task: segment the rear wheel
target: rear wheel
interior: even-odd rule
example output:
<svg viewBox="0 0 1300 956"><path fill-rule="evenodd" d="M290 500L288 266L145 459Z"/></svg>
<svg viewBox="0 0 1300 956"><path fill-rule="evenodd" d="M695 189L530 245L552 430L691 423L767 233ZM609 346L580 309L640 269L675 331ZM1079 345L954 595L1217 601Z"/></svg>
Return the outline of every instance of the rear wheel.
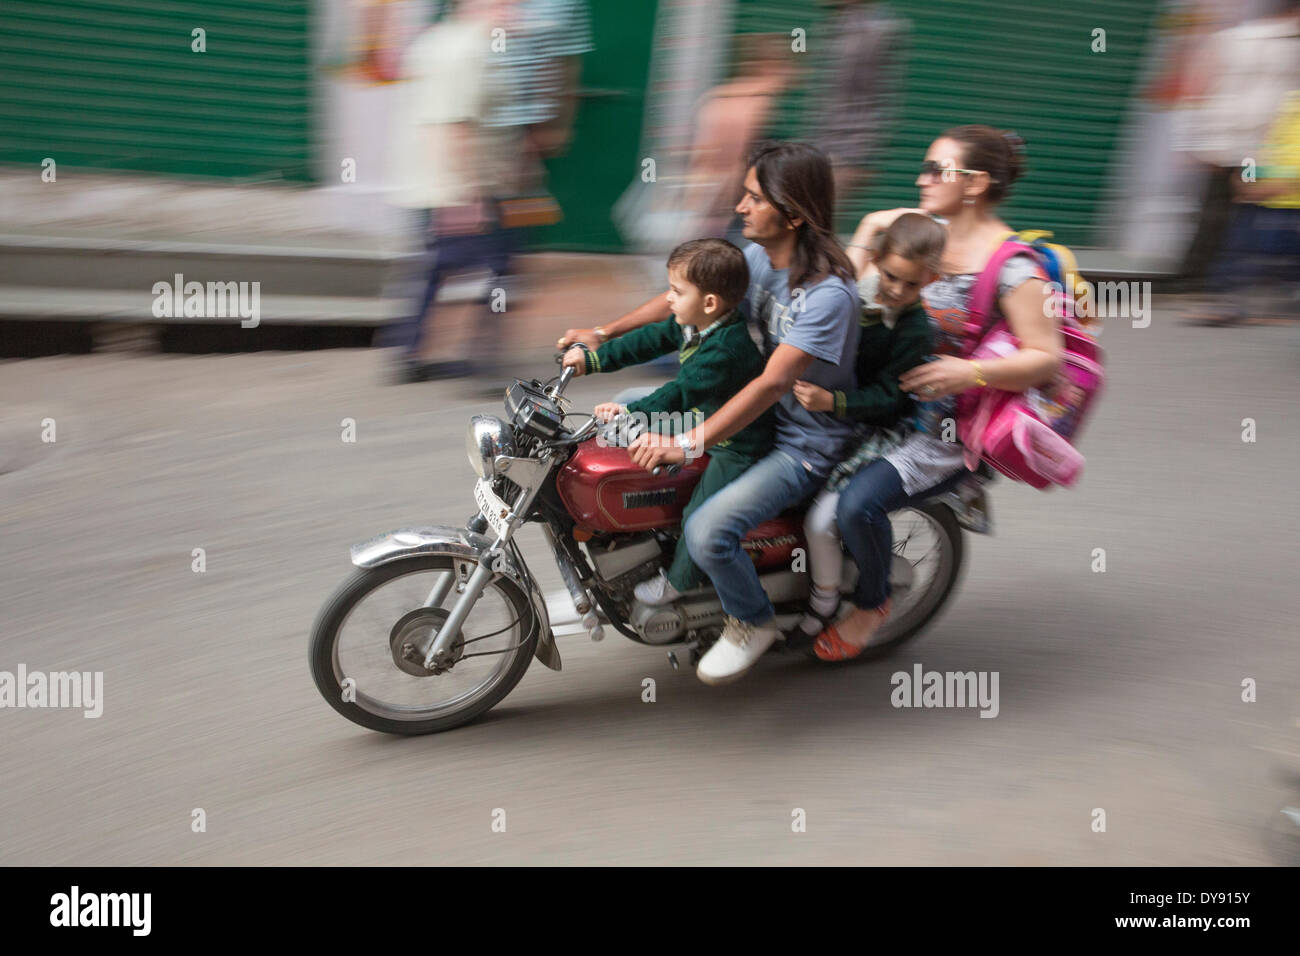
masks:
<svg viewBox="0 0 1300 956"><path fill-rule="evenodd" d="M310 641L309 660L316 687L335 710L361 726L388 733L416 735L446 731L476 719L505 697L517 684L530 664L536 640L533 608L526 594L511 579L499 575L486 586L466 621L456 646L454 663L439 674L423 668L423 656L457 598L455 560L449 555L426 555L359 570L345 580L318 616Z"/></svg>
<svg viewBox="0 0 1300 956"><path fill-rule="evenodd" d="M889 620L877 631L868 647L854 661L880 657L891 652L925 628L944 608L959 577L964 557L962 531L950 508L937 502L924 502L901 509L890 515L893 532L893 553L890 579L892 608Z"/></svg>

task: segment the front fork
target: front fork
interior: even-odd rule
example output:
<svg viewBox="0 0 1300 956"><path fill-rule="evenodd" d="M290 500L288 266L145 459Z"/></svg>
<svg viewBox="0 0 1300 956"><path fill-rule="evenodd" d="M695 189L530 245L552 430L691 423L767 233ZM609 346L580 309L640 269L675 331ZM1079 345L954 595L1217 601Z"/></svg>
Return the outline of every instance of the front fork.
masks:
<svg viewBox="0 0 1300 956"><path fill-rule="evenodd" d="M549 470L550 458L549 454L541 460L499 458L496 465L504 471L513 465L513 471L526 480L507 513L501 516L504 524L490 547L478 554L476 567L460 589L461 593L424 658L423 666L430 670L449 667L455 660L454 648L461 635L461 629L484 589L496 574L515 571L506 549L530 508L541 484L541 480ZM444 579L433 588L426 603L430 606L438 606L446 598L452 583L450 579ZM458 570L455 578L461 578Z"/></svg>
<svg viewBox="0 0 1300 956"><path fill-rule="evenodd" d="M453 647L462 627L474 605L494 573L489 564L489 556L495 552L495 545L493 550L484 553L465 586L460 597L439 629L438 635L422 663L427 670L443 669L454 662ZM445 598L446 592L441 583L433 591L442 591L441 597Z"/></svg>
<svg viewBox="0 0 1300 956"><path fill-rule="evenodd" d="M425 602L425 607L435 608L441 606L452 586L453 580L455 576L455 571L453 574L442 577L430 592Z"/></svg>
<svg viewBox="0 0 1300 956"><path fill-rule="evenodd" d="M581 582L579 573L573 562L559 542L549 524L544 524L543 532L551 548L563 582L578 614L582 616L582 624L587 629L590 639L595 642L603 640L604 632L590 594Z"/></svg>

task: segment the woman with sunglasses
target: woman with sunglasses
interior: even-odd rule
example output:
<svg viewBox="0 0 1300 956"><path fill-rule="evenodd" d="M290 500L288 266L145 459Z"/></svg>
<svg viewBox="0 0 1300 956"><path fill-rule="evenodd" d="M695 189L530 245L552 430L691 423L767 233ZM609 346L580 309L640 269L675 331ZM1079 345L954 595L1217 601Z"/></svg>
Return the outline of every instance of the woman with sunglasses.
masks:
<svg viewBox="0 0 1300 956"><path fill-rule="evenodd" d="M819 633L814 650L822 660L844 660L859 655L889 614L889 574L893 541L889 514L913 498L926 498L956 484L966 475L962 446L944 420L956 420L956 395L983 386L1018 392L1050 381L1060 364L1061 340L1058 324L1044 310L1044 274L1030 255L1011 257L999 271L995 307L1021 343L1018 351L1006 357L975 362L961 357L967 350L966 323L974 282L1011 230L999 217L996 209L1024 168L1024 144L1016 134L981 126L963 126L946 131L930 145L915 184L920 188L920 208L874 212L863 219L847 251L859 274L868 270L868 250L876 234L905 212L921 212L947 221L949 236L942 259L942 276L923 290L921 297L932 326L936 351L927 362L903 373L899 384L919 401L913 432L896 451L858 471L841 493L836 514L843 541L860 568L850 615Z"/></svg>

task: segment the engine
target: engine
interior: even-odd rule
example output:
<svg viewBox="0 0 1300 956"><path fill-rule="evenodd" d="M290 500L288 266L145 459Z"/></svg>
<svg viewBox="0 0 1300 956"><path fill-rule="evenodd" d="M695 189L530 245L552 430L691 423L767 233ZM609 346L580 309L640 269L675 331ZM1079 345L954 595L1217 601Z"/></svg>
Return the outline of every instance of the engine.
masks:
<svg viewBox="0 0 1300 956"><path fill-rule="evenodd" d="M597 536L586 542L585 548L591 563L605 586L627 612L628 624L648 644L669 644L689 638L716 634L724 623L725 613L716 594L709 585L687 594L670 606L647 606L634 600L633 586L658 572L669 561L677 539L672 533L646 532L637 534ZM760 581L775 605L803 601L809 579L793 550L805 544L796 516L784 515L756 527L741 544L760 571Z"/></svg>

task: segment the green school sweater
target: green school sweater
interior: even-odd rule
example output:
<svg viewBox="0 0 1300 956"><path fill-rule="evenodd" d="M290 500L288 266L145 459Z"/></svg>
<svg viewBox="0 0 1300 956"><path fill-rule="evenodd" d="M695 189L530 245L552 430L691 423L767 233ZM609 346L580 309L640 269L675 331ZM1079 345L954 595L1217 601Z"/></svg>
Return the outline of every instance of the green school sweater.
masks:
<svg viewBox="0 0 1300 956"><path fill-rule="evenodd" d="M898 377L907 370L921 364L932 351L932 337L929 319L920 301L901 312L892 330L881 321L878 313L863 312L855 370L859 387L853 391L833 391L833 410L837 416L872 425L891 427L898 425L913 410L913 401L901 390Z"/></svg>
<svg viewBox="0 0 1300 956"><path fill-rule="evenodd" d="M586 372L608 372L648 361L677 350L681 367L677 377L648 396L627 405L630 413L681 412L683 428L675 428L672 421L665 421L655 430L668 434L692 428L699 422L715 414L723 405L761 372L766 362L750 337L745 321L738 310L732 310L699 339L686 347L683 328L672 318L631 331L586 354ZM728 439L718 443L714 448L756 458L772 450L775 430L774 406Z"/></svg>

